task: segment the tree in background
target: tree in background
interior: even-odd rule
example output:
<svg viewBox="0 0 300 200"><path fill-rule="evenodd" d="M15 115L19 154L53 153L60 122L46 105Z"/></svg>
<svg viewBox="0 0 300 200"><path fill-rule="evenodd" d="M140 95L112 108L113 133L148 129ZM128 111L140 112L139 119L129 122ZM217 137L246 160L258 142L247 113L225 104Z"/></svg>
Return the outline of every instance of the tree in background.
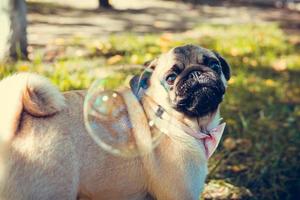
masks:
<svg viewBox="0 0 300 200"><path fill-rule="evenodd" d="M27 35L26 28L27 24L26 17L26 5L25 0L0 0L0 22L1 26L0 43L0 60L13 59L27 58L28 53L27 50Z"/></svg>
<svg viewBox="0 0 300 200"><path fill-rule="evenodd" d="M112 7L109 2L109 0L98 0L99 2L98 7L101 8L107 8L105 9L109 8L113 8Z"/></svg>

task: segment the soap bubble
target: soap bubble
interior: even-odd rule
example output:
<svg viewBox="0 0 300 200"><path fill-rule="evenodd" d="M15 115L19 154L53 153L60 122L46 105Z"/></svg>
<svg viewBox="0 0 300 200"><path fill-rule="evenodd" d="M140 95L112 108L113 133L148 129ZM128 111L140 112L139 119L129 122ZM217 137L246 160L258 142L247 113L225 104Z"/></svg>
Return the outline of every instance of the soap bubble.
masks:
<svg viewBox="0 0 300 200"><path fill-rule="evenodd" d="M159 143L164 134L158 130L153 131L155 128L156 119L147 120L141 106L136 106L139 102L132 94L130 99L124 100L122 91L105 90L106 79L102 79L94 82L88 91L84 101L84 120L85 126L89 134L92 138L101 148L114 155L125 157L132 157L141 156L150 153ZM130 111L130 116L127 106L135 106L134 109ZM125 94L130 96L129 91Z"/></svg>

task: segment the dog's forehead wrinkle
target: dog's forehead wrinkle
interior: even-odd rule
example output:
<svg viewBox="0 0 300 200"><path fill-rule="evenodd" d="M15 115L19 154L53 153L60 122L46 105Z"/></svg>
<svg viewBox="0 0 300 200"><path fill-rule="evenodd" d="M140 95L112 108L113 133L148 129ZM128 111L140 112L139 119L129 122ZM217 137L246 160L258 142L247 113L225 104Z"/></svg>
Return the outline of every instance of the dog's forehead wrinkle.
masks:
<svg viewBox="0 0 300 200"><path fill-rule="evenodd" d="M189 55L191 52L191 48L188 46L182 46L174 48L173 52L175 53L173 54L179 54L187 56L189 56Z"/></svg>
<svg viewBox="0 0 300 200"><path fill-rule="evenodd" d="M177 63L181 63L185 66L187 66L195 64L203 64L204 60L205 57L214 58L216 59L217 58L213 52L207 49L200 47L192 45L185 45L187 46L177 47L170 51L171 56L174 60Z"/></svg>
<svg viewBox="0 0 300 200"><path fill-rule="evenodd" d="M173 63L178 65L178 67L182 70L188 66L194 64L198 62L198 56L197 54L189 55L189 56L182 54L174 54L173 59L174 60Z"/></svg>
<svg viewBox="0 0 300 200"><path fill-rule="evenodd" d="M182 70L186 67L184 66L188 66L190 62L189 58L183 55L179 55L175 57L174 61Z"/></svg>

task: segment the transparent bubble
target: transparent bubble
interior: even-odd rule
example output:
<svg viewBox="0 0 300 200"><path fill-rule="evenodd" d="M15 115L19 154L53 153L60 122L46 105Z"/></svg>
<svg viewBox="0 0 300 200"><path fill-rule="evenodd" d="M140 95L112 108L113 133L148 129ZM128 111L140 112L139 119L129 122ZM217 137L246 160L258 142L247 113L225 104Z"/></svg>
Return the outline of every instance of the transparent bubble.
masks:
<svg viewBox="0 0 300 200"><path fill-rule="evenodd" d="M144 155L150 153L159 143L164 133L156 128L156 118L149 120L148 121L142 107L138 105L138 100L132 95L125 93L130 96L124 100L122 91L105 90L103 86L107 83L105 79L101 79L94 82L89 89L84 102L84 120L87 131L96 143L102 148L108 152L115 155L125 157L134 157ZM129 111L126 105L134 107Z"/></svg>

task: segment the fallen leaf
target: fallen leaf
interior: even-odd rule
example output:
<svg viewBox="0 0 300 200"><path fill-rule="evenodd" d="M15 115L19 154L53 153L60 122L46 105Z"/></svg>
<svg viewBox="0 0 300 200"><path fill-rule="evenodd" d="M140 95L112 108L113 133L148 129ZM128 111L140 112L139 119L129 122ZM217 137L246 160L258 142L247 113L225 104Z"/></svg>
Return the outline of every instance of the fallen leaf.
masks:
<svg viewBox="0 0 300 200"><path fill-rule="evenodd" d="M236 142L234 138L229 137L225 139L223 143L224 148L230 151L235 149L237 146Z"/></svg>
<svg viewBox="0 0 300 200"><path fill-rule="evenodd" d="M108 57L107 64L111 65L115 64L119 62L123 59L123 56L119 55L115 55L113 56L109 58Z"/></svg>
<svg viewBox="0 0 300 200"><path fill-rule="evenodd" d="M251 149L252 145L252 141L248 139L240 139L242 138L238 139L237 138L236 143L238 147L238 149L239 147L241 151L247 152Z"/></svg>
<svg viewBox="0 0 300 200"><path fill-rule="evenodd" d="M276 61L272 64L272 68L277 71L283 71L287 69L287 64L285 60L281 59Z"/></svg>

